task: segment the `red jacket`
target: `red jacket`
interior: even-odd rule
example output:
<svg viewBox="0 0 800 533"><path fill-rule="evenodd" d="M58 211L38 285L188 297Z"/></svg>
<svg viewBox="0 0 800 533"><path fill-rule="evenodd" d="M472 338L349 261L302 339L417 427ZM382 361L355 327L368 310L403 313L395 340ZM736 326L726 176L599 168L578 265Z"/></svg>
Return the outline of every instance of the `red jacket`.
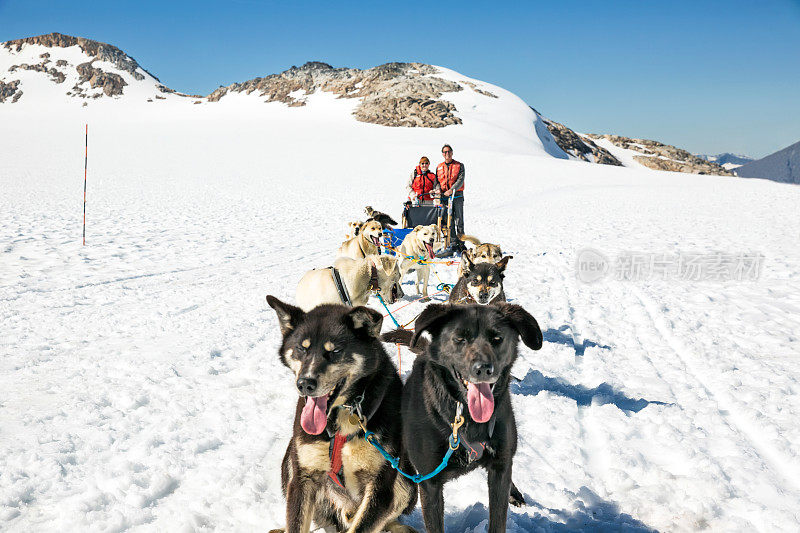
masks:
<svg viewBox="0 0 800 533"><path fill-rule="evenodd" d="M463 167L461 163L455 160L454 160L448 165L443 162L438 165L436 174L442 191L442 194L450 189L458 180L459 176L462 172ZM464 191L463 183L456 191Z"/></svg>
<svg viewBox="0 0 800 533"><path fill-rule="evenodd" d="M415 168L414 178L411 186L420 201L429 201L433 200L432 192L436 185L436 175L432 172L429 171L423 175L420 165Z"/></svg>

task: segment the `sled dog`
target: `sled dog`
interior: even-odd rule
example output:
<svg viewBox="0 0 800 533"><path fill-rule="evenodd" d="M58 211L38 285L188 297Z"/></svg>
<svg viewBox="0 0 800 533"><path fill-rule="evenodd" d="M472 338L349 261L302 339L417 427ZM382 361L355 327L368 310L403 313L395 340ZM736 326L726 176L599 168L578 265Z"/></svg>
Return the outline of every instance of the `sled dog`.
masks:
<svg viewBox="0 0 800 533"><path fill-rule="evenodd" d="M496 263L488 262L474 263L467 254L463 254L461 264L462 274L451 291L448 299L448 303L465 304L476 303L482 305L488 305L506 301L503 285L504 272L508 262L513 256L505 256Z"/></svg>
<svg viewBox="0 0 800 533"><path fill-rule="evenodd" d="M349 257L353 259L359 259L371 255L376 255L380 254L380 240L382 236L382 226L378 221L373 220L363 223L356 236L342 243L337 253L337 257Z"/></svg>
<svg viewBox="0 0 800 533"><path fill-rule="evenodd" d="M357 236L361 227L363 224L363 222L357 221L352 221L347 223L347 232L345 236L345 240L349 240Z"/></svg>
<svg viewBox="0 0 800 533"><path fill-rule="evenodd" d="M365 206L365 212L368 216L368 220L376 220L381 224L383 229L387 229L391 226L397 225L398 224L392 217L387 214L380 211L375 210L370 206Z"/></svg>
<svg viewBox="0 0 800 533"><path fill-rule="evenodd" d="M392 455L400 458L399 466L406 471L412 467L401 447L401 419L399 415L402 384L396 369L378 339L383 317L376 311L362 306L322 305L307 313L270 295L266 299L277 315L282 336L279 358L291 371L299 395L294 419L292 435L281 466L281 483L286 502L286 533L308 533L312 527L332 528L336 531L414 533L414 529L395 522L398 515L412 511L418 497L413 483L397 473L378 451L364 439L364 433L357 420L359 415L368 430L375 434L378 442Z"/></svg>
<svg viewBox="0 0 800 533"><path fill-rule="evenodd" d="M370 294L376 284L387 305L394 303L404 295L400 286L401 275L397 257L384 255L370 255L360 259L353 259L346 257L338 257L332 265L337 271L353 306L366 305ZM298 284L296 291L296 299L298 306L308 312L318 305L329 303L345 304L334 282L334 274L331 268L323 268L309 271L305 273Z"/></svg>
<svg viewBox="0 0 800 533"><path fill-rule="evenodd" d="M445 483L479 467L485 468L488 474L489 504L488 532L504 532L509 502L523 504L524 500L512 483L512 465L517 443L517 433L509 392L510 370L516 358L519 339L531 349L538 350L542 345L542 333L534 317L518 305L500 303L494 306L433 304L428 306L417 320L411 344L416 344L424 331L432 335L424 353L415 360L412 371L404 386L402 402L403 430L403 444L417 472L428 473L438 466L448 449L448 436L460 405L465 421L459 431L460 443L445 469L434 477L420 483L419 490L425 527L428 533L444 533L443 487Z"/></svg>
<svg viewBox="0 0 800 533"><path fill-rule="evenodd" d="M397 250L398 255L402 257L400 265L401 276L416 270L416 282L417 294L422 294L424 298L428 298L428 284L431 268L429 264L419 263L410 258L428 260L433 260L435 256L434 243L436 239L436 225L420 226L415 227L412 231L408 233Z"/></svg>
<svg viewBox="0 0 800 533"><path fill-rule="evenodd" d="M471 261L475 264L486 262L490 262L495 263L499 262L502 257L501 247L499 245L490 243L483 243L475 237L468 235L461 235L460 239L474 245L474 248L466 250L463 255L468 255ZM459 265L458 277L462 277L462 266Z"/></svg>

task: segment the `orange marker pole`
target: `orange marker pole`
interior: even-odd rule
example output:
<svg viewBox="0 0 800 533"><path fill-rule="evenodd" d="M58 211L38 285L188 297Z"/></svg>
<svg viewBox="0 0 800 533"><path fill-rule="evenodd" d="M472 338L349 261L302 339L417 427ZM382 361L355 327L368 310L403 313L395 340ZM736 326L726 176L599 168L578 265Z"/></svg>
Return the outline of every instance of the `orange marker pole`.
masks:
<svg viewBox="0 0 800 533"><path fill-rule="evenodd" d="M86 221L86 202L87 180L88 154L88 124L86 124L85 135L85 157L84 180L84 192L83 215L83 244L85 247Z"/></svg>

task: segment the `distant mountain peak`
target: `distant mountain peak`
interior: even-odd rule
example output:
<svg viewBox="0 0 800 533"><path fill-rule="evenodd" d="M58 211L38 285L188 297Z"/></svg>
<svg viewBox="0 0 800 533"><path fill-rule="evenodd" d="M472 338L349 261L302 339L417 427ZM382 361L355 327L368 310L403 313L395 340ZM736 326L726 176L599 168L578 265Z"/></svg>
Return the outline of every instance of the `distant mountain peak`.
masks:
<svg viewBox="0 0 800 533"><path fill-rule="evenodd" d="M81 37L76 37L55 32L53 33L2 42L4 48L19 53L25 45L38 45L50 48L68 48L72 46L78 46L88 56L111 63L121 70L130 73L137 81L146 79L138 70L142 70L159 82L158 78L140 66L133 58L117 47L110 44Z"/></svg>
<svg viewBox="0 0 800 533"><path fill-rule="evenodd" d="M737 176L748 178L762 178L780 182L791 183L800 183L800 140L798 142L756 161L749 162L734 170Z"/></svg>

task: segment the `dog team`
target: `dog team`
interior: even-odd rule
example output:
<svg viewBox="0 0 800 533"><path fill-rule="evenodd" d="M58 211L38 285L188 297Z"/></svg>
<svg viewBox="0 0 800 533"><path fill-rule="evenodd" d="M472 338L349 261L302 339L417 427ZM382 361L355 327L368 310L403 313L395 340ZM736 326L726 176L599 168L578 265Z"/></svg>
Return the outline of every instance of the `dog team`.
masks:
<svg viewBox="0 0 800 533"><path fill-rule="evenodd" d="M444 533L444 484L481 466L488 474L490 533L504 532L509 504L524 505L524 498L512 481L512 466L517 444L516 426L509 393L510 370L515 361L520 340L533 351L542 348L542 333L536 319L520 306L507 303L502 281L510 256L503 257L499 246L466 235L460 238L476 246L462 254L458 280L445 304L429 304L416 319L413 331L400 328L382 335L383 314L366 306L370 294L377 293L388 306L404 296L399 284L405 275L416 271L416 287L422 301L427 301L431 264L438 246L436 225L414 227L396 250L396 257L380 253L384 227L397 223L387 215L367 208L368 221L353 226L353 235L339 247L333 266L304 273L297 287L295 306L268 295L266 299L277 315L282 338L279 354L281 362L292 370L299 395L291 438L281 465L282 492L286 500L286 527L273 532L306 533L317 527L326 531L410 533L416 530L397 521L399 515L410 513L420 499L425 527L429 533ZM417 356L405 385L382 343L387 342L408 346Z"/></svg>

